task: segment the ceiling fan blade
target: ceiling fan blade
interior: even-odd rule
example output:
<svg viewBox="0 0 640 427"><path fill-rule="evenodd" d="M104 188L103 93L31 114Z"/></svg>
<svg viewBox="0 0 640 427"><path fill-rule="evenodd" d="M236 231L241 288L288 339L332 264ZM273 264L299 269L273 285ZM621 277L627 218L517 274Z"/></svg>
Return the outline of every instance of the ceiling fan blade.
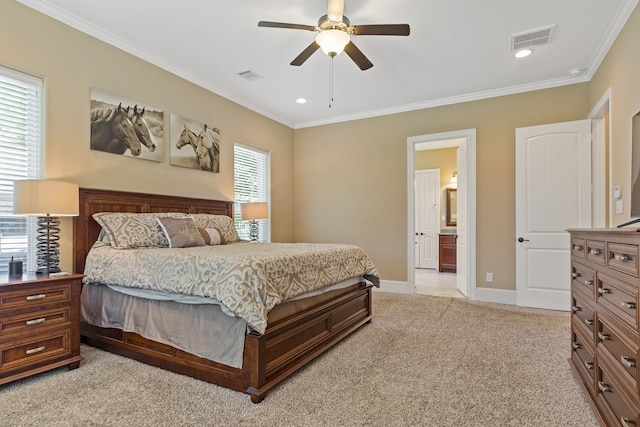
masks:
<svg viewBox="0 0 640 427"><path fill-rule="evenodd" d="M373 67L373 65L365 55L351 42L350 42L345 46L344 51L358 66L363 71Z"/></svg>
<svg viewBox="0 0 640 427"><path fill-rule="evenodd" d="M314 41L310 44L310 45L299 54L290 64L291 65L295 66L299 66L303 64L315 51L319 49L320 46Z"/></svg>
<svg viewBox="0 0 640 427"><path fill-rule="evenodd" d="M336 22L341 22L343 17L344 7L344 0L328 0L328 11L327 16L329 20Z"/></svg>
<svg viewBox="0 0 640 427"><path fill-rule="evenodd" d="M380 35L403 36L408 36L410 33L410 26L407 24L379 24L375 25L363 25L353 26L349 28L350 33L357 35Z"/></svg>
<svg viewBox="0 0 640 427"><path fill-rule="evenodd" d="M311 31L315 31L317 27L313 26L297 24L285 23L266 21L259 21L258 24L259 27L285 28L288 29L295 29Z"/></svg>

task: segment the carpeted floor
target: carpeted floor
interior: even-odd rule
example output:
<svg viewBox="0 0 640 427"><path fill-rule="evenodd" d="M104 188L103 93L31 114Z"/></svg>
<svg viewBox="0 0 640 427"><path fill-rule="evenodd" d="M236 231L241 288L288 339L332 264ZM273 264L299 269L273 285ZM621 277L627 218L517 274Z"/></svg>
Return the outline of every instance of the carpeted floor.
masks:
<svg viewBox="0 0 640 427"><path fill-rule="evenodd" d="M570 335L569 314L493 304L472 303L462 299L416 295L399 295L376 292L374 296L375 320L272 390L259 405L252 404L248 396L193 379L171 373L83 345L81 350L85 358L78 370L59 369L0 387L0 426L399 426L555 426L598 427L597 422L572 375L568 364Z"/></svg>

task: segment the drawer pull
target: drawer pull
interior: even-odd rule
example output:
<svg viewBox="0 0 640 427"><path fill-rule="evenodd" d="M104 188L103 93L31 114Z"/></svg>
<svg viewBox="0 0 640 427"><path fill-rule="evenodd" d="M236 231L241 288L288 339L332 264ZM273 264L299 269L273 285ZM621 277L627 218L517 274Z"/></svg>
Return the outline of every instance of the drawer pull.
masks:
<svg viewBox="0 0 640 427"><path fill-rule="evenodd" d="M626 366L628 368L633 368L637 365L636 364L634 360L629 358L626 356L622 355L620 358L622 364Z"/></svg>
<svg viewBox="0 0 640 427"><path fill-rule="evenodd" d="M35 295L31 295L26 297L26 300L29 301L37 300L46 298L46 294L39 294Z"/></svg>
<svg viewBox="0 0 640 427"><path fill-rule="evenodd" d="M598 381L598 387L602 393L609 392L610 390L609 386L605 383L601 381Z"/></svg>
<svg viewBox="0 0 640 427"><path fill-rule="evenodd" d="M592 286L593 284L593 280L585 280L584 283L587 286Z"/></svg>
<svg viewBox="0 0 640 427"><path fill-rule="evenodd" d="M636 306L635 302L623 302L625 301L621 302L621 306L628 309L632 309L631 310L636 308Z"/></svg>
<svg viewBox="0 0 640 427"><path fill-rule="evenodd" d="M576 350L581 349L582 347L582 345L578 342L573 342L572 345L573 349Z"/></svg>
<svg viewBox="0 0 640 427"><path fill-rule="evenodd" d="M39 324L45 322L46 319L44 318L37 318L39 319L35 319L29 320L25 322L27 326Z"/></svg>
<svg viewBox="0 0 640 427"><path fill-rule="evenodd" d="M591 249L590 252L590 254L598 256L602 254L602 251L599 249Z"/></svg>
<svg viewBox="0 0 640 427"><path fill-rule="evenodd" d="M45 346L41 346L32 349L26 350L26 355L30 355L41 352L41 351L45 350L46 347Z"/></svg>
<svg viewBox="0 0 640 427"><path fill-rule="evenodd" d="M610 294L611 293L609 289L605 288L599 288L598 290L598 294L599 293L602 295L606 294Z"/></svg>
<svg viewBox="0 0 640 427"><path fill-rule="evenodd" d="M577 251L581 251L583 250L583 246L581 245L575 245L574 244L573 249Z"/></svg>
<svg viewBox="0 0 640 427"><path fill-rule="evenodd" d="M593 362L585 361L584 363L585 367L589 370L592 370L593 368Z"/></svg>
<svg viewBox="0 0 640 427"><path fill-rule="evenodd" d="M623 427L631 427L636 425L637 424L630 419L623 416L621 416L620 419L621 423Z"/></svg>
<svg viewBox="0 0 640 427"><path fill-rule="evenodd" d="M582 275L579 273L574 272L573 274L572 272L572 276L574 279L579 277Z"/></svg>
<svg viewBox="0 0 640 427"><path fill-rule="evenodd" d="M620 255L616 254L614 257L615 260L617 261L626 262L630 260L631 258L631 257L625 254Z"/></svg>
<svg viewBox="0 0 640 427"><path fill-rule="evenodd" d="M609 339L609 337L608 335L601 332L598 332L598 337L601 341L605 341Z"/></svg>
<svg viewBox="0 0 640 427"><path fill-rule="evenodd" d="M573 306L572 309L575 313L576 312L582 311L582 307L578 306Z"/></svg>
<svg viewBox="0 0 640 427"><path fill-rule="evenodd" d="M593 324L593 320L591 319L586 319L585 317L584 322L585 324L589 326L592 326Z"/></svg>

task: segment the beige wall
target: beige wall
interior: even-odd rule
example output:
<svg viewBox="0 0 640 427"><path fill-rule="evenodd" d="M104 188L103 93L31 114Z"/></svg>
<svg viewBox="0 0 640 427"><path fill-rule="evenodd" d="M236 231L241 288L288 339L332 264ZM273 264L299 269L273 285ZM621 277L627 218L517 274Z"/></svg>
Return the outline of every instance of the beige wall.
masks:
<svg viewBox="0 0 640 427"><path fill-rule="evenodd" d="M0 13L0 65L22 71L43 78L45 82L46 112L45 156L44 177L74 182L84 187L114 189L217 199L233 200L233 143L237 139L271 151L272 185L272 240L277 241L293 241L293 178L292 173L293 151L293 130L275 122L135 57L73 29L13 1L3 1ZM165 114L164 161L159 163L89 150L89 97L92 86L97 88L162 109ZM216 174L169 165L168 129L170 112L200 122L214 124L222 130L220 173ZM63 218L62 268L71 270L71 221Z"/></svg>
<svg viewBox="0 0 640 427"><path fill-rule="evenodd" d="M457 148L450 148L436 149L416 151L414 158L414 170L440 169L440 204L441 208L440 223L441 229L446 228L456 228L451 226L447 226L443 217L446 211L446 205L445 201L446 193L445 189L456 187L451 182L453 172L456 171L457 159Z"/></svg>
<svg viewBox="0 0 640 427"><path fill-rule="evenodd" d="M637 43L640 38L640 6L637 6L599 68L590 82L590 94L589 105L593 109L605 95L609 89L611 93L610 106L610 144L612 187L618 185L622 187L624 213L611 215L614 226L630 220L631 167L631 118L640 111L640 50Z"/></svg>

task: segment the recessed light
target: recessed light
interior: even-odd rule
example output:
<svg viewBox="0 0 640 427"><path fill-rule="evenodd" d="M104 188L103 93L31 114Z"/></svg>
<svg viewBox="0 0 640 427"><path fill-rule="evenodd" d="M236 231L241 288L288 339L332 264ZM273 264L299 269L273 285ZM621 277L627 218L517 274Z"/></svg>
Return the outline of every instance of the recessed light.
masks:
<svg viewBox="0 0 640 427"><path fill-rule="evenodd" d="M300 104L304 104L308 101L304 98L298 98L297 100L296 98L296 103Z"/></svg>
<svg viewBox="0 0 640 427"><path fill-rule="evenodd" d="M516 58L523 58L528 56L532 54L534 52L530 49L526 48L527 49L522 49L516 52L515 55Z"/></svg>

